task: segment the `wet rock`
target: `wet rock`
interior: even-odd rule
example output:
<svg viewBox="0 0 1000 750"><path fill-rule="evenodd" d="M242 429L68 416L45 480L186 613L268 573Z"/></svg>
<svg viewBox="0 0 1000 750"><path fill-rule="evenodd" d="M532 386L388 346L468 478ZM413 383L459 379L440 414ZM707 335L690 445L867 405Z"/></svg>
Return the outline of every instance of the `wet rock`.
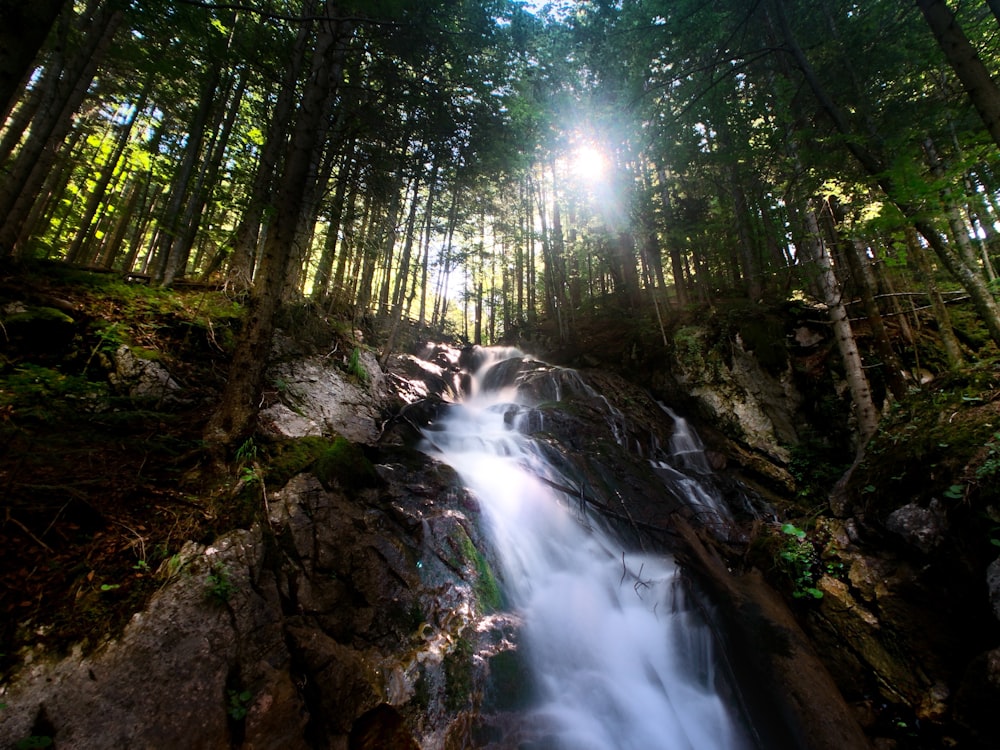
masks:
<svg viewBox="0 0 1000 750"><path fill-rule="evenodd" d="M885 522L885 527L924 553L929 553L944 542L948 527L946 515L938 500L932 500L929 507L925 508L915 503L905 505L890 513Z"/></svg>
<svg viewBox="0 0 1000 750"><path fill-rule="evenodd" d="M987 571L986 579L989 596L989 600L995 617L1000 621L1000 557L988 566Z"/></svg>
<svg viewBox="0 0 1000 750"><path fill-rule="evenodd" d="M702 409L711 420L728 426L747 446L782 464L787 464L790 457L787 446L798 443L796 412L803 401L795 385L791 368L787 365L780 375L774 376L764 369L755 355L748 350L738 334L731 343L731 356L726 360L716 351L708 347L708 330L697 326L679 329L675 335L674 376L680 386L700 403Z"/></svg>
<svg viewBox="0 0 1000 750"><path fill-rule="evenodd" d="M61 658L39 653L0 693L0 748L8 750L46 722L56 746L86 749L113 747L284 748L417 747L429 750L468 746L475 707L483 692L493 656L513 647L516 621L502 612L487 612L492 565L464 492L454 487L454 477L425 458L417 470L394 464L380 469L381 487L346 492L335 483L326 489L314 475L299 475L268 497L269 517L265 525L231 533L209 546L190 543L158 572L164 586L118 638L90 654ZM233 701L238 699L241 716L232 713Z"/></svg>

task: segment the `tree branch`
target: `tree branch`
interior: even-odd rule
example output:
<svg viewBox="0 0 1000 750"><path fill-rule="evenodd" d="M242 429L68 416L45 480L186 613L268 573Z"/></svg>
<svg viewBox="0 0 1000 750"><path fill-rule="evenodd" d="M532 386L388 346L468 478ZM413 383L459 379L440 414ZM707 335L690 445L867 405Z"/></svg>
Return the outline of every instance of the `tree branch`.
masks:
<svg viewBox="0 0 1000 750"><path fill-rule="evenodd" d="M390 21L378 21L370 17L350 16L342 16L334 17L326 15L302 16L290 16L239 3L209 2L202 0L175 0L179 3L210 10L232 10L250 13L267 19L295 23L322 21L344 21L379 26L395 26L400 24Z"/></svg>

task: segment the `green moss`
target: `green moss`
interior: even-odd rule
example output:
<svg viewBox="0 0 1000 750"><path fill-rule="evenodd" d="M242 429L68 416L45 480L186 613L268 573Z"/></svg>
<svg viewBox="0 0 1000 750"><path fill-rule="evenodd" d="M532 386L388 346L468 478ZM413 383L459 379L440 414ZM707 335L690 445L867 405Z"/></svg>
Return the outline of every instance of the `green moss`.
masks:
<svg viewBox="0 0 1000 750"><path fill-rule="evenodd" d="M339 436L330 442L317 459L313 467L313 471L326 488L336 484L346 489L355 490L375 486L378 482L378 476L372 463L368 460L360 446Z"/></svg>
<svg viewBox="0 0 1000 750"><path fill-rule="evenodd" d="M447 710L456 711L467 707L470 703L473 683L472 674L472 663L473 651L471 643L463 638L459 638L453 650L446 655L443 663L446 689L445 703Z"/></svg>
<svg viewBox="0 0 1000 750"><path fill-rule="evenodd" d="M55 308L43 307L37 307L12 315L5 320L5 326L13 326L35 324L58 325L66 325L71 326L75 324L74 319L67 314Z"/></svg>
<svg viewBox="0 0 1000 750"><path fill-rule="evenodd" d="M9 408L9 416L13 418L29 418L44 422L65 419L67 410L76 413L80 411L80 403L93 403L106 397L108 389L104 385L90 381L83 377L65 374L56 369L29 363L24 363L0 375L0 408Z"/></svg>
<svg viewBox="0 0 1000 750"><path fill-rule="evenodd" d="M674 332L673 339L675 354L681 364L690 369L699 368L704 360L705 348L704 342L705 330L698 326L685 326Z"/></svg>
<svg viewBox="0 0 1000 750"><path fill-rule="evenodd" d="M326 438L314 436L306 437L278 442L270 446L266 459L265 472L265 479L268 486L281 488L293 477L306 470L316 462L331 447L331 441Z"/></svg>
<svg viewBox="0 0 1000 750"><path fill-rule="evenodd" d="M912 393L905 401L893 405L866 451L866 459L854 476L851 490L875 511L895 509L902 497L921 503L932 497L944 498L949 500L987 498L992 483L976 481L976 469L990 458L990 447L997 433L996 410L981 394L990 392L998 386L993 366L981 366L943 376L928 389Z"/></svg>
<svg viewBox="0 0 1000 750"><path fill-rule="evenodd" d="M480 611L486 613L498 611L503 605L503 596L499 585L490 565L483 555L477 548L463 527L459 526L449 540L457 556L451 560L452 566L461 569L468 567L473 569L475 578L473 588Z"/></svg>

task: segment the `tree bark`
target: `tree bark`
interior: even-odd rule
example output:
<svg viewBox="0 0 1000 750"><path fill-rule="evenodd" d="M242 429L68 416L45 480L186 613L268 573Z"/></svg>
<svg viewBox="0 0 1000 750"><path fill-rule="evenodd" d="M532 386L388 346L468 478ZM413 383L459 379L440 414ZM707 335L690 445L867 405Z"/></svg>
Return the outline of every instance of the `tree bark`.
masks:
<svg viewBox="0 0 1000 750"><path fill-rule="evenodd" d="M40 49L61 11L69 4L67 0L0 0L0 122L11 111L21 91L22 84L28 77Z"/></svg>
<svg viewBox="0 0 1000 750"><path fill-rule="evenodd" d="M954 71L995 143L1000 147L1000 90L990 76L988 71L944 0L915 0L948 62Z"/></svg>
<svg viewBox="0 0 1000 750"><path fill-rule="evenodd" d="M89 195L75 236L66 254L66 260L71 263L78 262L84 244L90 235L90 228L101 202L104 200L108 186L128 145L133 126L145 107L153 80L150 76L145 82L129 119L122 125L117 137L114 149L107 161L101 168L94 188Z"/></svg>
<svg viewBox="0 0 1000 750"><path fill-rule="evenodd" d="M260 267L260 280L252 287L244 325L234 355L220 405L210 418L204 432L205 441L217 449L230 447L251 435L259 408L259 399L269 361L276 314L286 276L302 205L308 189L306 181L310 168L323 144L319 137L325 130L327 96L339 71L346 50L347 38L354 32L350 21L337 21L334 4L327 0L324 19L320 21L310 75L303 88L299 110L278 191L275 219L266 239Z"/></svg>
<svg viewBox="0 0 1000 750"><path fill-rule="evenodd" d="M989 290L983 277L965 263L927 219L920 218L920 213L903 198L894 181L880 158L868 148L852 129L841 111L827 93L793 34L784 11L783 0L771 0L771 6L775 12L788 50L794 57L802 74L820 105L840 133L845 136L844 141L845 146L887 196L925 239L951 274L967 291L992 340L1000 347L1000 309Z"/></svg>
<svg viewBox="0 0 1000 750"><path fill-rule="evenodd" d="M40 112L33 122L26 142L18 153L14 163L0 188L0 216L4 217L0 226L0 260L16 252L17 239L60 148L72 127L74 117L85 97L96 72L98 64L109 47L124 17L123 11L115 5L106 7L93 19L84 44L77 52L55 89L51 109Z"/></svg>
<svg viewBox="0 0 1000 750"><path fill-rule="evenodd" d="M806 244L807 254L815 266L817 274L816 280L833 327L835 340L845 368L845 375L851 395L862 445L876 432L879 416L872 398L870 388L850 322L843 302L842 293L834 272L831 258L823 241L815 211L808 206L803 213L807 231Z"/></svg>
<svg viewBox="0 0 1000 750"><path fill-rule="evenodd" d="M278 89L278 97L272 112L267 134L254 177L247 206L243 212L235 233L232 258L228 272L228 283L238 291L249 289L253 280L263 217L272 197L275 175L280 166L281 155L287 148L290 125L297 86L305 60L310 34L310 24L302 23ZM307 0L303 6L303 16L315 14L316 0Z"/></svg>

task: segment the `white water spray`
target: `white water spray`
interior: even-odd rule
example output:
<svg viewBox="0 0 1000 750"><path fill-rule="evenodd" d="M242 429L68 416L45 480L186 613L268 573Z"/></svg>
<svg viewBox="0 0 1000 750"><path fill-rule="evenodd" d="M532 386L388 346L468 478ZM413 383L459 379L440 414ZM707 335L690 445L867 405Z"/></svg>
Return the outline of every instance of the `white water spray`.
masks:
<svg viewBox="0 0 1000 750"><path fill-rule="evenodd" d="M454 467L481 502L503 567L507 594L524 619L524 639L542 694L536 717L551 746L567 750L720 750L749 747L742 729L720 695L712 634L686 601L676 565L669 557L627 553L610 532L584 526L571 508L575 498L552 488L554 484L572 489L575 483L552 468L532 439L512 429L511 411L520 408L515 388L493 390L473 388L474 396L454 410L427 435L439 458ZM488 363L476 375L480 384Z"/></svg>

